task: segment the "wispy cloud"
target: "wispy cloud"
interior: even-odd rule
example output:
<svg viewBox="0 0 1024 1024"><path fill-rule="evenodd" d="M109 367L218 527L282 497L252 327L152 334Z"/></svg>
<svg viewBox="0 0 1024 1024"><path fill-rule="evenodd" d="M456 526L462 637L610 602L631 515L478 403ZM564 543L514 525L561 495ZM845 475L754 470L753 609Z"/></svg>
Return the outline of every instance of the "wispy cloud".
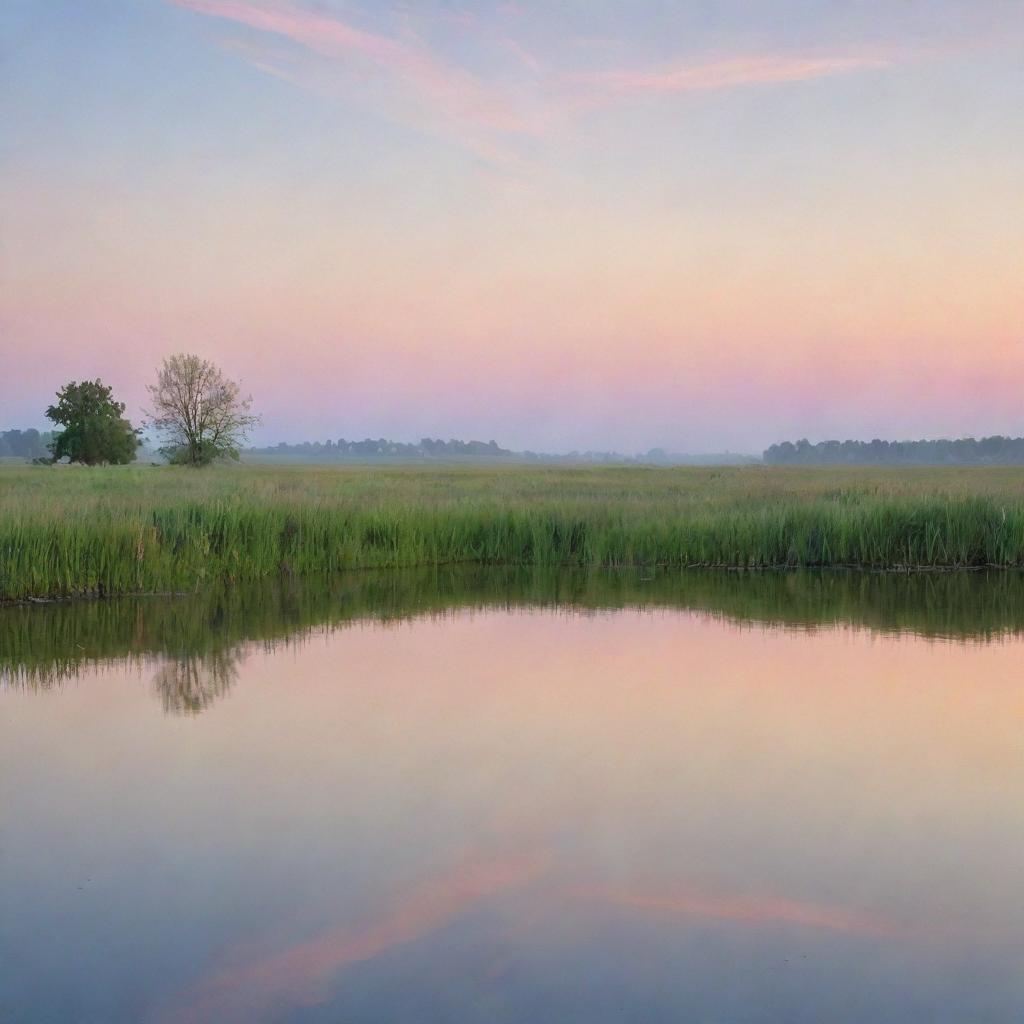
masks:
<svg viewBox="0 0 1024 1024"><path fill-rule="evenodd" d="M300 6L293 0L168 0L172 4L198 14L244 26L299 47L307 57L305 64L248 46L236 50L253 65L303 87L359 97L383 110L390 118L451 139L490 162L504 163L517 158L517 146L527 139L550 135L587 111L653 96L798 82L891 65L891 59L865 54L752 54L667 66L600 69L575 72L542 62L510 32L507 24L496 27L470 11L441 13L436 19L477 38L481 48L499 60L502 53L514 58L520 74L481 74L438 54L408 28L395 35L369 31L339 17ZM520 23L526 16L518 6L504 5L505 21L513 12Z"/></svg>
<svg viewBox="0 0 1024 1024"><path fill-rule="evenodd" d="M859 70L884 68L890 65L891 61L871 56L802 56L769 55L731 58L652 71L643 69L602 71L572 76L569 80L580 86L589 87L597 93L620 98L650 94L668 94L725 89L756 85L765 85L804 81Z"/></svg>
<svg viewBox="0 0 1024 1024"><path fill-rule="evenodd" d="M529 69L536 76L540 77L542 73L541 63L516 40L508 36L501 37L501 44Z"/></svg>
<svg viewBox="0 0 1024 1024"><path fill-rule="evenodd" d="M400 39L360 29L340 19L284 3L257 3L250 0L170 0L174 5L201 14L248 27L297 44L310 53L331 62L339 73L351 75L364 90L368 76L378 82L377 97L393 116L459 139L464 145L492 159L496 155L493 138L534 133L535 126L518 112L510 97L464 69L443 60L414 40ZM297 83L303 80L293 69L286 76ZM261 59L252 62L268 71L269 60ZM306 82L317 77L305 75Z"/></svg>

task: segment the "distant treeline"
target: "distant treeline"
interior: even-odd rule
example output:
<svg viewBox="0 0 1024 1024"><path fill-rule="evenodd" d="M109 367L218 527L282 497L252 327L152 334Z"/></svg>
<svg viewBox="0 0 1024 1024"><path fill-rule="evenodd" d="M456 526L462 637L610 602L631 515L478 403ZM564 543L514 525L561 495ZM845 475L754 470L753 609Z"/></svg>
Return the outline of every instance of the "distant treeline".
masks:
<svg viewBox="0 0 1024 1024"><path fill-rule="evenodd" d="M565 453L540 453L528 450L516 451L500 447L496 441L423 439L415 443L399 442L382 438L351 441L341 438L248 448L242 454L258 459L262 456L285 457L309 463L327 463L348 458L359 459L394 458L412 460L427 460L459 457L512 459L526 463L640 465L683 466L745 465L760 462L757 456L728 452L696 454L677 453L656 447L642 453L628 454L612 451L573 451ZM54 434L28 429L0 432L0 457L32 459L49 457L48 445ZM144 441L137 456L144 460L163 459L155 451L151 451Z"/></svg>
<svg viewBox="0 0 1024 1024"><path fill-rule="evenodd" d="M696 455L672 453L656 447L644 453L630 455L612 451L573 451L562 454L556 454L508 450L494 442L448 440L425 438L417 443L396 442L381 438L360 441L332 440L295 443L248 449L245 454L252 456L278 456L297 457L306 461L327 462L335 459L395 457L409 459L434 459L458 456L507 458L526 463L697 465L742 465L760 462L759 457L728 452Z"/></svg>
<svg viewBox="0 0 1024 1024"><path fill-rule="evenodd" d="M892 442L875 439L871 441L833 440L812 444L805 439L773 445L763 453L765 464L788 465L1010 465L1024 464L1024 438L1013 438L996 435L979 439L972 438L905 441Z"/></svg>
<svg viewBox="0 0 1024 1024"><path fill-rule="evenodd" d="M26 430L14 429L0 432L0 458L15 458L34 459L50 456L47 446L53 435L49 432L42 432L31 428Z"/></svg>
<svg viewBox="0 0 1024 1024"><path fill-rule="evenodd" d="M271 447L250 449L251 454L264 455L284 455L315 456L331 458L396 456L410 458L430 458L454 456L510 456L512 452L498 446L496 442L467 441L424 438L417 443L406 443L387 440L383 438L358 441L347 441L343 439L291 444L281 443Z"/></svg>

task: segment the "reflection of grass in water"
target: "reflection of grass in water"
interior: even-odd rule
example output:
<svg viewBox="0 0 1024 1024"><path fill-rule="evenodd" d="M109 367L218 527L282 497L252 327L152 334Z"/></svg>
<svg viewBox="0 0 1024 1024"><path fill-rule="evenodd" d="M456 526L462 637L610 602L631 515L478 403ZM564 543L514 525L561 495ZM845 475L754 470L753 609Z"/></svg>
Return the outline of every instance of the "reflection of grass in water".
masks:
<svg viewBox="0 0 1024 1024"><path fill-rule="evenodd" d="M1024 474L1018 469L816 469L776 467L655 469L642 468L346 469L305 467L198 472L181 469L6 469L0 472L0 597L191 590L214 583L374 567L404 567L458 563L555 566L857 566L870 568L1024 566Z"/></svg>
<svg viewBox="0 0 1024 1024"><path fill-rule="evenodd" d="M272 647L301 640L312 631L368 621L387 623L467 609L562 608L584 613L633 607L693 610L736 622L807 629L847 624L883 632L909 632L928 637L983 640L1024 632L1024 577L1017 573L883 574L808 571L757 573L714 571L657 572L450 567L446 569L353 573L337 577L237 586L183 598L136 598L0 608L0 680L31 688L50 686L75 677L82 668L108 662L162 658L154 682L167 711L200 712L231 687L244 644Z"/></svg>

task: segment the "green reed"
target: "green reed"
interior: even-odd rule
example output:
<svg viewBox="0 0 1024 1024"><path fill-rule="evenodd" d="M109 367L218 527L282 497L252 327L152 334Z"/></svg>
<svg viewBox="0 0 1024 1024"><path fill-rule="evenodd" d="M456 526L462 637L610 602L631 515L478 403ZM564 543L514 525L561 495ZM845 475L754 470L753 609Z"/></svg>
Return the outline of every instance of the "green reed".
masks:
<svg viewBox="0 0 1024 1024"><path fill-rule="evenodd" d="M1024 566L1024 472L1017 470L836 470L774 468L692 469L600 468L234 468L205 471L143 467L94 470L59 468L0 469L0 599L198 590L211 585L344 570L456 564L603 567L853 567L885 570Z"/></svg>

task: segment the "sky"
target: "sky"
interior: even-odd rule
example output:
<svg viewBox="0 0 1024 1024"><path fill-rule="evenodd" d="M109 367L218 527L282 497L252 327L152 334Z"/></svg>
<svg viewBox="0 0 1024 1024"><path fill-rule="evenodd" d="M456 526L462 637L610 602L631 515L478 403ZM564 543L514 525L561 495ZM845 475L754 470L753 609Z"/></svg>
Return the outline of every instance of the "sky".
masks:
<svg viewBox="0 0 1024 1024"><path fill-rule="evenodd" d="M139 421L159 361L176 351L198 352L241 381L263 419L253 440L475 438L533 450L759 451L776 440L1024 434L1024 7L1020 0L428 0L3 0L0 28L0 427L46 426L42 411L67 380L102 377Z"/></svg>

